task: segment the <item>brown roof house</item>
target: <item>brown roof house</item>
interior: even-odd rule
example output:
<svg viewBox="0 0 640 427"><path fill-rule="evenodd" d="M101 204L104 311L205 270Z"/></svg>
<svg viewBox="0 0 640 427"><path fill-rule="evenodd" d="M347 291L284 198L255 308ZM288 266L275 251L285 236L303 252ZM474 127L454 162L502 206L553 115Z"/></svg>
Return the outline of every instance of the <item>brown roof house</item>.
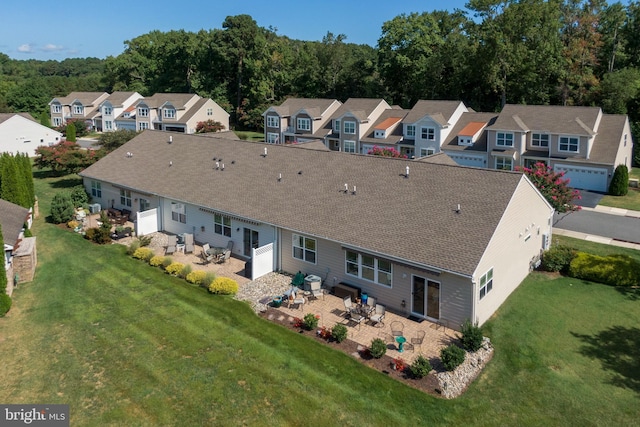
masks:
<svg viewBox="0 0 640 427"><path fill-rule="evenodd" d="M287 98L280 106L271 106L263 113L264 121L265 142L273 144L287 144L323 140L330 131L330 117L342 104L336 99Z"/></svg>
<svg viewBox="0 0 640 427"><path fill-rule="evenodd" d="M392 148L397 149L402 142L403 138L403 129L402 122L410 110L398 108L391 108L383 111L379 116L375 123L371 126L366 134L360 139L361 151L364 154L368 154L374 147L387 148ZM412 150L405 150L400 152L408 157L412 154Z"/></svg>
<svg viewBox="0 0 640 427"><path fill-rule="evenodd" d="M131 92L117 91L112 93L104 100L99 104L99 115L95 118L96 130L100 132L112 132L118 130L115 119L119 116L126 110L143 97L137 92Z"/></svg>
<svg viewBox="0 0 640 427"><path fill-rule="evenodd" d="M24 229L25 225L30 226L32 220L30 210L0 198L0 224L2 227L2 237L4 245L4 263L8 281L7 292L11 296L14 286L14 279L17 274L20 282L32 280L35 269L35 237L24 238Z"/></svg>
<svg viewBox="0 0 640 427"><path fill-rule="evenodd" d="M84 120L90 130L96 128L95 118L100 115L99 107L100 103L106 99L110 95L105 92L73 92L64 97L57 97L49 102L51 117L51 122L54 127L65 125L69 119L75 119Z"/></svg>
<svg viewBox="0 0 640 427"><path fill-rule="evenodd" d="M631 170L632 156L632 140L629 122L626 115L603 114L600 107L513 105L507 104L502 110L495 121L487 127L487 168L512 170L518 166L528 167L537 162L543 162L557 171L565 172L565 177L570 179L570 185L575 188L606 192L616 166L624 164Z"/></svg>
<svg viewBox="0 0 640 427"><path fill-rule="evenodd" d="M252 278L277 270L318 275L327 290L344 283L375 298L389 309L410 316L440 322L457 329L466 319L483 324L527 276L550 241L553 210L524 174L514 172L454 166L447 164L305 149L297 146L281 146L177 134L167 143L165 134L147 130L80 173L87 191L99 187L102 191L93 199L102 205L133 210L139 235L158 230L174 233L194 233L196 241L223 248L233 241L233 256L250 262Z"/></svg>

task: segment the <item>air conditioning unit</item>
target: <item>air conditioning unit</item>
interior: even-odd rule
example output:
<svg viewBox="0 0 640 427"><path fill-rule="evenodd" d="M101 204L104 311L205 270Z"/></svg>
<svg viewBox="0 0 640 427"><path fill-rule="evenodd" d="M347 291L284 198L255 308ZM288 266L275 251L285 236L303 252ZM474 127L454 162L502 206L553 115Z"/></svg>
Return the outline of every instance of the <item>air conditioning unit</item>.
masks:
<svg viewBox="0 0 640 427"><path fill-rule="evenodd" d="M92 214L99 213L101 210L101 205L98 203L93 204L89 205L89 209Z"/></svg>

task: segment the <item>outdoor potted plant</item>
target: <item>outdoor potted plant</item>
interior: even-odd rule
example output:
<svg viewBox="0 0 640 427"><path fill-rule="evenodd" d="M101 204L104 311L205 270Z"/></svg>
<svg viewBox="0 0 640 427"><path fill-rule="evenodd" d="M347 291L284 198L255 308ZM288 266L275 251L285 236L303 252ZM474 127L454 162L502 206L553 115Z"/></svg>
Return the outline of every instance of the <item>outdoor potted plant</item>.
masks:
<svg viewBox="0 0 640 427"><path fill-rule="evenodd" d="M402 371L405 369L406 365L403 359L399 357L392 359L391 365L391 369L398 371Z"/></svg>

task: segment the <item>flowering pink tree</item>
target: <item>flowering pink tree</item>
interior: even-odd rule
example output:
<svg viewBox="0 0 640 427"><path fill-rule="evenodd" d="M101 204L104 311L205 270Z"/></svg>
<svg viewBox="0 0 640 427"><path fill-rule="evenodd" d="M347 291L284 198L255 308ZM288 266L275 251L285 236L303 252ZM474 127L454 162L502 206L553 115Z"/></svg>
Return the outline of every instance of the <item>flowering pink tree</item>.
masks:
<svg viewBox="0 0 640 427"><path fill-rule="evenodd" d="M579 190L574 190L569 187L569 179L563 178L565 172L555 172L548 166L541 162L539 162L529 168L516 168L525 174L532 182L557 212L561 213L580 210L580 206L573 204L574 200L580 200L581 196Z"/></svg>
<svg viewBox="0 0 640 427"><path fill-rule="evenodd" d="M367 154L372 155L387 157L402 158L407 158L407 156L400 153L399 151L392 147L390 148L381 148L377 146L374 146L373 149L368 150Z"/></svg>

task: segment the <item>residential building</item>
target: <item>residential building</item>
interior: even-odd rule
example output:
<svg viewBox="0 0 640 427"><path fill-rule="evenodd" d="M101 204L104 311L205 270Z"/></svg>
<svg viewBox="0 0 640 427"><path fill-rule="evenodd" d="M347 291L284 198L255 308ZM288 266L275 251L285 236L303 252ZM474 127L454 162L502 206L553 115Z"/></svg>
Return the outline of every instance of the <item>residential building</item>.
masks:
<svg viewBox="0 0 640 427"><path fill-rule="evenodd" d="M115 120L126 110L143 97L137 92L129 92L117 91L112 93L103 101L99 104L99 114L95 120L96 124L96 130L100 132L112 132L118 130L117 125Z"/></svg>
<svg viewBox="0 0 640 427"><path fill-rule="evenodd" d="M409 112L409 110L398 108L390 108L384 110L370 128L367 133L360 138L360 151L364 154L368 154L374 147L398 149L403 140L403 130L402 121ZM401 153L410 158L413 156L413 150L405 150Z"/></svg>
<svg viewBox="0 0 640 427"><path fill-rule="evenodd" d="M28 281L32 280L37 261L35 243L36 237L24 238L25 225L28 229L32 223L32 210L24 208L20 206L2 199L0 199L0 224L2 228L2 240L4 245L3 252L4 255L3 260L6 273L7 283L6 291L8 295L12 295L16 278L20 281Z"/></svg>
<svg viewBox="0 0 640 427"><path fill-rule="evenodd" d="M326 135L325 142L328 148L333 151L341 151L349 153L363 153L363 147L361 143L361 138L367 136L372 126L378 119L385 110L391 109L391 107L384 99L358 98L350 98L332 114L330 122L331 126L330 133Z"/></svg>
<svg viewBox="0 0 640 427"><path fill-rule="evenodd" d="M80 173L86 189L98 204L131 210L139 235L159 230L171 233L193 233L197 242L223 248L233 241L233 256L249 261L254 279L271 271L302 272L319 276L327 290L344 282L374 297L392 311L443 323L456 330L467 319L482 325L525 278L551 240L553 209L523 173L456 166L434 162L349 154L303 148L296 145L282 146L181 134L173 134L169 145L166 134L147 130Z"/></svg>
<svg viewBox="0 0 640 427"><path fill-rule="evenodd" d="M87 125L88 129L96 129L95 119L100 113L98 108L101 102L105 100L109 95L107 92L73 92L64 97L57 97L49 102L51 117L51 122L54 127L65 125L69 119L74 119L83 120Z"/></svg>
<svg viewBox="0 0 640 427"><path fill-rule="evenodd" d="M284 144L304 142L316 140L324 141L325 136L330 132L330 119L333 113L342 105L338 100L331 99L288 98L280 106L272 106L263 113L265 134L264 138L265 142L273 144Z"/></svg>
<svg viewBox="0 0 640 427"><path fill-rule="evenodd" d="M57 143L62 140L62 134L48 127L42 125L38 122L28 113L0 113L0 152L7 152L13 154L24 153L33 158L36 154L36 149L40 146L49 146Z"/></svg>
<svg viewBox="0 0 640 427"><path fill-rule="evenodd" d="M494 123L497 117L497 113L464 112L452 128L441 147L441 151L445 153L459 164L465 166L487 168L487 136L486 127Z"/></svg>

